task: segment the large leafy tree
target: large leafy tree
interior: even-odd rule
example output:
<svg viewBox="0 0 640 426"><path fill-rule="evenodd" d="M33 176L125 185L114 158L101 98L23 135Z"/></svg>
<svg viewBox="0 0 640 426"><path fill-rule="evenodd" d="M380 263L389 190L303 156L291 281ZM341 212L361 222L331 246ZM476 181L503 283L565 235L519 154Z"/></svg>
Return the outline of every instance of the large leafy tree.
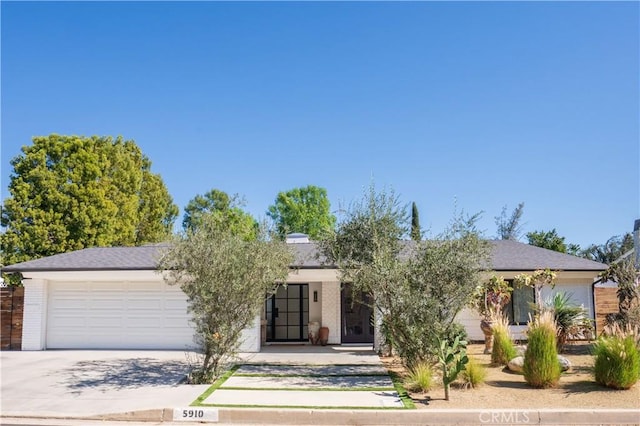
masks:
<svg viewBox="0 0 640 426"><path fill-rule="evenodd" d="M504 206L500 216L495 217L495 221L497 229L498 238L504 240L519 240L522 233L522 226L520 223L523 213L524 203L520 202L510 215L507 214L507 206Z"/></svg>
<svg viewBox="0 0 640 426"><path fill-rule="evenodd" d="M164 240L169 237L178 211L160 176L151 172L151 163L134 141L121 138L52 135L33 138L33 144L22 148L22 153L12 160L13 171L9 185L10 196L4 202L1 221L5 231L1 238L3 264L10 264L31 259L94 246L137 245Z"/></svg>
<svg viewBox="0 0 640 426"><path fill-rule="evenodd" d="M312 185L305 186L278 193L274 204L268 207L267 215L274 221L277 231L281 238L292 232L299 232L307 234L312 239L318 239L333 229L337 220L330 210L330 204L326 189Z"/></svg>
<svg viewBox="0 0 640 426"><path fill-rule="evenodd" d="M604 244L600 245L593 244L589 246L581 252L581 255L586 258L607 264L611 264L621 258L625 254L634 248L633 236L630 232L622 236L614 236L607 240Z"/></svg>
<svg viewBox="0 0 640 426"><path fill-rule="evenodd" d="M203 218L209 215L216 216L227 225L234 234L241 235L245 238L252 239L257 236L258 225L255 219L241 208L242 204L237 195L230 196L225 192L217 189L213 189L202 195L197 195L186 205L183 220L183 227L185 231L192 231L198 228L202 225Z"/></svg>
<svg viewBox="0 0 640 426"><path fill-rule="evenodd" d="M555 228L550 231L533 231L526 234L528 240L528 244L567 254L577 255L580 251L579 245L568 243L565 242L565 237L560 237Z"/></svg>
<svg viewBox="0 0 640 426"><path fill-rule="evenodd" d="M254 239L248 239L228 226L227 217L210 212L202 216L198 227L183 233L163 257L159 266L167 283L180 286L188 298L189 309L196 332L196 340L200 347L202 355L200 367L191 374L193 383L211 383L224 369L228 361L232 359L239 346L242 330L251 325L260 311L266 297L272 294L278 284L286 280L293 256L288 246L277 238L270 238L262 231Z"/></svg>

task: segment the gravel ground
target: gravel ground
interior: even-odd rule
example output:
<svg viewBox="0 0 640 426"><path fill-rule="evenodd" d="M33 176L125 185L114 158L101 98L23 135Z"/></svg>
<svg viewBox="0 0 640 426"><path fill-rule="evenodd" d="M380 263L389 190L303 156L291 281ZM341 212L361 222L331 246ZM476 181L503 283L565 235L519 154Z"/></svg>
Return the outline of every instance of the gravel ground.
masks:
<svg viewBox="0 0 640 426"><path fill-rule="evenodd" d="M410 393L418 409L439 408L476 408L480 409L515 408L640 408L640 382L628 390L614 390L596 384L592 376L593 356L589 355L590 345L582 343L568 344L563 355L571 361L573 370L562 374L558 387L553 389L534 389L527 385L522 375L509 372L505 367L490 367L490 355L483 354L484 345L473 344L468 346L468 354L488 369L486 383L475 389L465 389L458 386L451 387L450 401L444 401L444 391L438 378L432 390L425 394L417 393ZM404 370L397 358L381 358L386 367L400 374L404 374Z"/></svg>

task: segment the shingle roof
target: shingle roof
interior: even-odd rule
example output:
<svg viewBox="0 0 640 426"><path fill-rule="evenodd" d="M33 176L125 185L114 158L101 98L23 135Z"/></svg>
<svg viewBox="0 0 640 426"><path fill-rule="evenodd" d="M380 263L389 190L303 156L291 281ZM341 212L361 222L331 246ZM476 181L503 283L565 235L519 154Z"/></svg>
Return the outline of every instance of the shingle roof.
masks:
<svg viewBox="0 0 640 426"><path fill-rule="evenodd" d="M492 246L492 269L498 271L502 270L523 271L548 268L554 270L577 271L601 271L607 269L607 265L602 263L554 251L510 240L494 240L490 242Z"/></svg>
<svg viewBox="0 0 640 426"><path fill-rule="evenodd" d="M165 244L158 244L138 247L119 247L89 248L73 252L65 253L12 265L3 268L3 272L67 271L114 270L155 270L159 258L164 250L168 249L169 245ZM492 249L492 262L491 269L498 271L502 270L527 271L544 268L549 268L555 270L578 271L600 271L606 269L607 265L597 262L533 246L515 241L496 240L490 242ZM318 251L316 243L307 243L291 244L296 256L292 267L307 268L333 267L326 265L317 256ZM409 243L405 249L410 251Z"/></svg>

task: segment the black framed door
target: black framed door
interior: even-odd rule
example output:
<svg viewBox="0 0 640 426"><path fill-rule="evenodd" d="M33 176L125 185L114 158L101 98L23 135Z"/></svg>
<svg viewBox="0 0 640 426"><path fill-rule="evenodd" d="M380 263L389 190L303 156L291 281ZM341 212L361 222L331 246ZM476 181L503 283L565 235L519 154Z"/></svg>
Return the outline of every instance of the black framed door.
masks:
<svg viewBox="0 0 640 426"><path fill-rule="evenodd" d="M351 285L343 283L341 291L341 304L342 322L341 339L342 343L374 343L373 311L371 305L371 298L368 294L354 292Z"/></svg>
<svg viewBox="0 0 640 426"><path fill-rule="evenodd" d="M308 339L309 304L308 291L308 284L288 284L286 287L282 286L278 287L277 292L266 301L266 341L271 342L304 341Z"/></svg>

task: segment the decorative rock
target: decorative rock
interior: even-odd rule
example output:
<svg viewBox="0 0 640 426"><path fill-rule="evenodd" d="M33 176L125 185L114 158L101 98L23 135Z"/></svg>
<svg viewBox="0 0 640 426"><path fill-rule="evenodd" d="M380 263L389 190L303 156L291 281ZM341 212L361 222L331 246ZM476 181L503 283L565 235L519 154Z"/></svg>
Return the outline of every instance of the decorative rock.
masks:
<svg viewBox="0 0 640 426"><path fill-rule="evenodd" d="M514 358L508 362L507 367L510 371L521 373L523 372L524 358L523 356L519 356ZM566 371L570 371L572 366L570 361L566 358L558 354L558 361L561 367L561 371L565 372Z"/></svg>
<svg viewBox="0 0 640 426"><path fill-rule="evenodd" d="M570 361L566 358L560 355L558 355L558 360L561 366L561 370L564 372L566 371L570 371L572 366Z"/></svg>
<svg viewBox="0 0 640 426"><path fill-rule="evenodd" d="M514 358L508 362L507 367L509 370L518 373L522 373L523 371L524 357L522 356L517 356L519 357Z"/></svg>

